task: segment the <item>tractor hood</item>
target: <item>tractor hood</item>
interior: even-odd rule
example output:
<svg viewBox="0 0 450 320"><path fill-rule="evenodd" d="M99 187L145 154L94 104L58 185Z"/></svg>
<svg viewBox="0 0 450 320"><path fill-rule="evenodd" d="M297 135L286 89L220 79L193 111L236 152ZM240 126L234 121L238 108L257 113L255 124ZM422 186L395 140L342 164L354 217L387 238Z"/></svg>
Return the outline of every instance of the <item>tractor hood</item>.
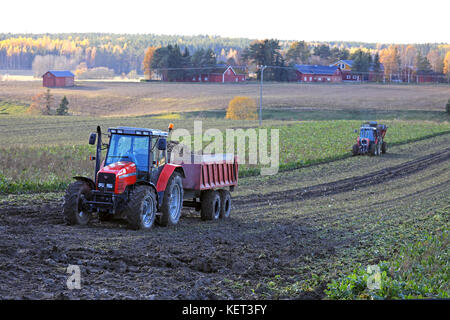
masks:
<svg viewBox="0 0 450 320"><path fill-rule="evenodd" d="M115 193L122 193L128 185L132 185L136 183L137 177L136 167L135 163L131 162L123 162L119 162L113 163L104 167L99 171L97 176L98 186L98 190L108 191L112 191Z"/></svg>
<svg viewBox="0 0 450 320"><path fill-rule="evenodd" d="M109 165L103 167L99 172L100 173L112 173L116 175L117 176L121 176L129 174L136 173L136 167L135 163L131 162L124 162L120 161L120 162L113 163Z"/></svg>

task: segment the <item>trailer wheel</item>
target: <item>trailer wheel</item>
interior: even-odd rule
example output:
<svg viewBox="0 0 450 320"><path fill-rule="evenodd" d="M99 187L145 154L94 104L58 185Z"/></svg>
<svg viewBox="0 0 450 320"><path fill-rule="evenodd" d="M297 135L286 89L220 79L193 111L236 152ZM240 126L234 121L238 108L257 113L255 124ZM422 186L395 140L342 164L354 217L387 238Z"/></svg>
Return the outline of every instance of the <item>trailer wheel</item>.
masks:
<svg viewBox="0 0 450 320"><path fill-rule="evenodd" d="M183 194L182 177L178 172L174 172L168 181L166 189L164 193L163 202L161 209L162 214L158 218L158 222L161 226L176 225L179 221L181 215L181 211L183 203Z"/></svg>
<svg viewBox="0 0 450 320"><path fill-rule="evenodd" d="M387 143L385 142L383 142L381 148L382 153L385 154L387 151Z"/></svg>
<svg viewBox="0 0 450 320"><path fill-rule="evenodd" d="M227 218L230 216L231 208L231 195L229 191L227 190L222 189L218 191L220 196L221 201L220 218Z"/></svg>
<svg viewBox="0 0 450 320"><path fill-rule="evenodd" d="M201 199L201 219L204 220L216 220L219 218L221 209L221 201L220 194L217 192L213 190L208 190L203 193Z"/></svg>
<svg viewBox="0 0 450 320"><path fill-rule="evenodd" d="M352 152L353 156L354 156L358 155L359 151L359 148L357 144L354 144L352 148Z"/></svg>
<svg viewBox="0 0 450 320"><path fill-rule="evenodd" d="M91 214L85 204L86 200L92 200L92 195L90 186L86 182L80 181L76 181L68 186L65 196L64 195L63 212L64 219L68 225L73 225L77 224L82 225L86 225L89 221L91 217Z"/></svg>
<svg viewBox="0 0 450 320"><path fill-rule="evenodd" d="M130 228L135 230L142 229L149 229L153 226L156 215L156 198L155 191L151 187L143 185L137 185L130 193L130 197L128 202L124 210L124 214L128 222Z"/></svg>

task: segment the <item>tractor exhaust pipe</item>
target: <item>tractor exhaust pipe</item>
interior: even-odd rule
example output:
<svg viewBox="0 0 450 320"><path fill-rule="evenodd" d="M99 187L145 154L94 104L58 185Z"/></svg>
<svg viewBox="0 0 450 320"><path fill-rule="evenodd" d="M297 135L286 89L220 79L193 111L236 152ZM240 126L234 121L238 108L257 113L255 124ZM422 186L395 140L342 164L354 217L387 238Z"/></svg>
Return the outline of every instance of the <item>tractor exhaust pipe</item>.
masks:
<svg viewBox="0 0 450 320"><path fill-rule="evenodd" d="M100 126L97 126L97 141L96 156L95 161L96 159L95 168L95 182L97 185L97 174L100 169L101 159L101 149L102 145L101 134L101 130Z"/></svg>

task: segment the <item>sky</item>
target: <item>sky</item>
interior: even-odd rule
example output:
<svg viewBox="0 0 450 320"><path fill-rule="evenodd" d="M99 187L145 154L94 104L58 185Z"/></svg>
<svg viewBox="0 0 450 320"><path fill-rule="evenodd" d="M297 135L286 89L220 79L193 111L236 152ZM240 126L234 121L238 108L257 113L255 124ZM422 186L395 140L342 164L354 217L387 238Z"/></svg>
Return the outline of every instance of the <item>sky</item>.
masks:
<svg viewBox="0 0 450 320"><path fill-rule="evenodd" d="M430 43L439 42L450 43L450 1L440 0L417 1L413 0L345 0L341 1L299 0L289 1L283 0L261 1L245 0L183 0L138 1L134 0L81 0L73 1L37 0L33 1L3 0L0 9L0 33L67 33L71 32L144 33L179 35L217 35L225 37L241 37L254 39L275 38L283 40L330 41L336 40L387 43Z"/></svg>

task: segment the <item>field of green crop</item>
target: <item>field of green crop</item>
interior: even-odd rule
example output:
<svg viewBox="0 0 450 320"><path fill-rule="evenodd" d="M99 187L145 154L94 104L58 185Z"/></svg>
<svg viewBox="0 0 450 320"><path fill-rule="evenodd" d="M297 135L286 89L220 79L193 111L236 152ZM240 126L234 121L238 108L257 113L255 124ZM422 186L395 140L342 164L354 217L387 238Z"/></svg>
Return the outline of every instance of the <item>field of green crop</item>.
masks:
<svg viewBox="0 0 450 320"><path fill-rule="evenodd" d="M95 130L97 124L101 124L104 131L109 126L125 125L161 128L165 128L169 120L146 117L120 118L106 118L98 119L92 118L47 116L49 117L0 117L0 192L6 193L63 190L74 175L92 175L94 163L88 160L90 154L94 154L94 148L87 144L88 133ZM350 156L351 147L358 135L353 132L362 123L357 120L338 120L334 121L264 121L264 128L279 129L280 171L306 166L315 163L330 161ZM385 122L389 127L386 140L391 145L406 143L441 134L450 132L449 122L426 122L389 120ZM226 128L251 128L258 124L254 121L231 121L209 118L202 121L203 129L216 128L224 132ZM257 165L241 165L240 170L240 177L257 174L261 168ZM176 128L185 128L192 132L194 122L190 119L173 119Z"/></svg>

